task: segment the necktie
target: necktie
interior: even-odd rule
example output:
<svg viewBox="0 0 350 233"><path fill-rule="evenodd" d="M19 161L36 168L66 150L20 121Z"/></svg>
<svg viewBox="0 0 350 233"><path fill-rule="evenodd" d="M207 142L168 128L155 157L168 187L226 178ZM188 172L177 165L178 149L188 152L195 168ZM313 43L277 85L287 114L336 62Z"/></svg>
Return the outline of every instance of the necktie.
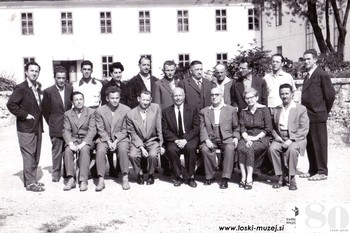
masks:
<svg viewBox="0 0 350 233"><path fill-rule="evenodd" d="M181 115L180 106L178 106L178 136L182 139L184 134L182 124L182 119Z"/></svg>
<svg viewBox="0 0 350 233"><path fill-rule="evenodd" d="M35 96L38 106L40 106L40 98L37 90L35 86L32 86L32 90Z"/></svg>
<svg viewBox="0 0 350 233"><path fill-rule="evenodd" d="M202 85L200 80L197 80L197 84L200 90L201 90L201 87Z"/></svg>

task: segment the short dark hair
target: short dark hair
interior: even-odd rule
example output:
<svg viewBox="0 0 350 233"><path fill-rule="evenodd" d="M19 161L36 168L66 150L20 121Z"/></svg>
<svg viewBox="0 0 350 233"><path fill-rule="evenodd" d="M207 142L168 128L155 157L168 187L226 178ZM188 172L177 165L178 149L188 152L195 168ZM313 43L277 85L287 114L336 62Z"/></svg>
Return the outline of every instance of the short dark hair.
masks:
<svg viewBox="0 0 350 233"><path fill-rule="evenodd" d="M247 63L248 68L252 68L252 62L245 58L241 59L242 60L238 63L240 64L245 63Z"/></svg>
<svg viewBox="0 0 350 233"><path fill-rule="evenodd" d="M152 93L149 91L145 89L144 89L140 92L139 96L140 98L142 94L148 95L152 96Z"/></svg>
<svg viewBox="0 0 350 233"><path fill-rule="evenodd" d="M119 62L114 62L116 63L112 63L109 67L109 72L112 73L114 72L114 69L120 69L123 73L124 69L124 66Z"/></svg>
<svg viewBox="0 0 350 233"><path fill-rule="evenodd" d="M82 69L84 65L90 65L92 70L93 68L93 63L92 62L88 60L84 60L81 64L81 69Z"/></svg>
<svg viewBox="0 0 350 233"><path fill-rule="evenodd" d="M317 58L318 56L317 51L314 49L309 49L305 51L303 55L308 54L310 54L314 57L312 58Z"/></svg>
<svg viewBox="0 0 350 233"><path fill-rule="evenodd" d="M73 97L76 95L82 95L84 100L84 94L78 91L74 91L71 95L71 99L70 97L71 101L73 101Z"/></svg>
<svg viewBox="0 0 350 233"><path fill-rule="evenodd" d="M114 93L118 92L120 96L121 93L121 89L119 87L115 86L109 86L105 91L106 96L109 96L110 93Z"/></svg>
<svg viewBox="0 0 350 233"><path fill-rule="evenodd" d="M34 61L28 61L30 62L26 63L25 67L25 71L28 71L28 69L30 65L34 65L38 67L40 72L41 68L39 64Z"/></svg>
<svg viewBox="0 0 350 233"><path fill-rule="evenodd" d="M62 66L56 66L54 69L54 77L56 77L56 74L59 73L65 73L67 76L67 72L66 69Z"/></svg>
<svg viewBox="0 0 350 233"><path fill-rule="evenodd" d="M176 63L172 60L168 60L166 61L165 61L163 65L163 69L165 69L165 65L170 66L175 66L176 68Z"/></svg>
<svg viewBox="0 0 350 233"><path fill-rule="evenodd" d="M146 59L150 61L151 62L152 62L151 59L152 58L148 55L144 55L142 56L141 56L138 62L138 64L141 64L142 59Z"/></svg>
<svg viewBox="0 0 350 233"><path fill-rule="evenodd" d="M273 55L272 54L271 61L273 57L281 57L281 62L283 63L285 60L282 54L278 53L277 53Z"/></svg>
<svg viewBox="0 0 350 233"><path fill-rule="evenodd" d="M195 65L202 65L202 62L198 60L195 60L191 62L190 65L191 67Z"/></svg>
<svg viewBox="0 0 350 233"><path fill-rule="evenodd" d="M293 87L288 83L283 83L285 84L281 84L279 88L279 90L283 89L284 88L288 88L292 91L293 91Z"/></svg>

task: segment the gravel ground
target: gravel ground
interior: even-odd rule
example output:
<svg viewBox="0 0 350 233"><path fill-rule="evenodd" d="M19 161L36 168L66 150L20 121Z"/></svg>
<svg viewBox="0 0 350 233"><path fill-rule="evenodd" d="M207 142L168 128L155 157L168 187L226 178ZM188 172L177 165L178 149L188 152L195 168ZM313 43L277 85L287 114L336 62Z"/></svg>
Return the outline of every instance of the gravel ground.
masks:
<svg viewBox="0 0 350 233"><path fill-rule="evenodd" d="M172 179L158 174L155 184L151 186L140 186L136 184L135 176L131 174L131 190L123 191L121 187L121 178L114 179L107 177L106 184L106 189L101 192L95 192L94 180L89 179L89 188L87 192L79 192L78 188L67 192L63 191L63 182L57 183L51 183L51 160L49 135L45 132L40 165L40 181L46 183L46 191L41 193L26 192L21 181L22 167L22 159L19 150L15 126L0 127L0 146L1 150L0 171L1 186L0 191L0 232L153 232L221 232L218 226L227 226L259 224L264 226L285 224L286 218L285 203L306 203L349 202L350 190L348 170L350 163L349 146L331 142L329 148L329 177L327 181L311 182L304 179L297 178L298 190L293 192L284 187L278 190L272 189L269 176L260 176L254 183L253 190L247 191L238 188L239 175L237 170L233 176L227 190L220 190L217 183L207 187L203 185L204 177L198 176L198 187L194 189L186 185L176 188L172 184Z"/></svg>

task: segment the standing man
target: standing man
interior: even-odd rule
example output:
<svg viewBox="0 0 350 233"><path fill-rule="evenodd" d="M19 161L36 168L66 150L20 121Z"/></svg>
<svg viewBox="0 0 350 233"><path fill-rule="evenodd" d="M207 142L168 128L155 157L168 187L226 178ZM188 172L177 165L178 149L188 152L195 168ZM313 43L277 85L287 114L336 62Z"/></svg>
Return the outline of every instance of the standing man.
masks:
<svg viewBox="0 0 350 233"><path fill-rule="evenodd" d="M40 158L42 138L43 126L41 111L42 110L40 93L41 94L40 86L37 82L41 69L38 63L34 62L28 62L25 66L25 72L26 80L23 82L15 86L14 90L8 101L7 106L8 110L14 115L16 116L17 134L20 148L23 159L23 171L24 185L27 191L40 192L45 190L43 183L37 182L37 170Z"/></svg>
<svg viewBox="0 0 350 233"><path fill-rule="evenodd" d="M240 61L239 70L240 77L235 84L231 86L231 96L232 106L237 107L238 107L239 112L240 111L248 106L243 96L244 91L249 89L252 88L256 89L258 93L258 103L265 105L267 105L267 97L266 99L267 92L266 83L259 77L253 77L252 72L252 68L251 64L247 61L245 60Z"/></svg>
<svg viewBox="0 0 350 233"><path fill-rule="evenodd" d="M292 76L284 71L282 69L284 58L281 54L274 54L271 59L272 72L269 73L264 76L263 79L266 83L267 91L267 106L271 109L281 105L282 103L280 96L279 89L280 85L284 84L286 83L292 85L292 89L293 93L296 89L294 81Z"/></svg>
<svg viewBox="0 0 350 233"><path fill-rule="evenodd" d="M274 140L273 141L269 148L275 173L279 179L278 183L274 184L272 187L276 189L286 185L284 177L288 176L289 184L289 190L297 190L297 186L295 177L298 160L298 155L304 156L307 142L306 138L309 128L309 120L305 106L298 104L293 101L293 88L290 84L286 83L279 86L280 97L282 101L282 105L275 107L272 113L273 119L273 130L272 135Z"/></svg>
<svg viewBox="0 0 350 233"><path fill-rule="evenodd" d="M303 56L307 73L303 85L301 100L301 104L307 108L308 114L310 121L310 128L307 137L307 151L309 162L309 173L301 176L302 177L309 177L309 181L318 181L327 179L328 173L328 165L327 167L328 152L327 123L328 115L333 105L335 98L335 90L328 74L317 66L317 52L313 49L305 51Z"/></svg>
<svg viewBox="0 0 350 233"><path fill-rule="evenodd" d="M79 159L79 173L78 182L80 182L80 191L86 191L88 188L88 178L90 159L90 153L93 142L93 139L96 134L95 110L88 108L84 106L84 95L80 92L73 92L72 97L73 108L65 113L64 118L63 137L66 144L64 158L68 181L64 188L64 192L76 187L75 176L74 153Z"/></svg>
<svg viewBox="0 0 350 233"><path fill-rule="evenodd" d="M180 87L176 87L173 92L174 105L170 106L163 110L162 123L163 135L166 148L166 152L170 161L173 172L174 172L175 178L174 186L179 186L186 180L188 185L194 188L198 186L194 179L194 174L196 162L196 151L199 141L198 135L199 131L199 116L198 109L194 106L188 104L184 104L185 96L184 90ZM185 171L182 170L180 155L184 153L185 165ZM183 178L182 173L185 173Z"/></svg>
<svg viewBox="0 0 350 233"><path fill-rule="evenodd" d="M219 87L223 93L223 99L225 104L227 105L231 105L231 95L230 90L231 92L231 86L234 85L235 82L236 81L231 79L226 76L226 66L223 64L220 63L215 66L214 75L216 78L217 79L213 79L212 83L213 83L212 87Z"/></svg>
<svg viewBox="0 0 350 233"><path fill-rule="evenodd" d="M101 191L104 186L104 178L106 167L106 154L112 154L111 158L115 151L117 155L117 159L120 163L121 170L123 175L122 182L122 187L124 191L130 189L128 180L129 162L128 154L130 145L126 127L126 115L130 110L130 108L123 104L119 103L121 96L121 90L115 86L109 86L106 90L107 105L103 105L96 110L96 125L99 136L97 140L96 162L97 170L97 174L99 178L98 184L95 191ZM112 159L112 164L110 161L110 166L114 165Z"/></svg>
<svg viewBox="0 0 350 233"><path fill-rule="evenodd" d="M140 93L144 90L148 90L151 94L152 92L152 98L154 102L154 98L155 82L159 80L155 77L151 75L151 60L148 56L144 56L140 58L139 63L140 72L138 74L128 81L127 88L128 92L127 93L126 101L126 105L130 107L132 109L138 106L139 104L138 99L140 95Z"/></svg>
<svg viewBox="0 0 350 233"><path fill-rule="evenodd" d="M203 77L203 67L202 62L196 60L191 62L190 67L190 71L191 77L183 79L180 81L178 86L184 89L185 93L185 103L195 106L199 109L201 109L211 104L210 99L211 82L204 78Z"/></svg>
<svg viewBox="0 0 350 233"><path fill-rule="evenodd" d="M63 157L64 146L64 140L62 134L64 117L64 113L72 108L71 97L72 92L73 94L73 87L67 83L67 73L64 67L60 66L57 66L54 71L54 76L55 84L52 86L44 90L42 105L42 113L49 127L49 132L51 140L52 146L52 182L59 182L61 175L61 169Z"/></svg>
<svg viewBox="0 0 350 233"><path fill-rule="evenodd" d="M116 63L112 63L109 67L109 72L112 78L112 79L103 86L101 90L101 105L104 105L108 104L106 97L106 89L111 86L115 86L119 88L121 90L120 103L125 104L126 102L125 96L127 95L126 84L120 80L122 80L122 74L124 70L124 69L123 65L119 62L114 62Z"/></svg>
<svg viewBox="0 0 350 233"><path fill-rule="evenodd" d="M90 108L95 109L100 106L101 95L100 95L102 87L102 83L96 79L91 76L91 75L93 71L93 66L92 62L88 60L84 60L81 64L81 71L83 76L80 80L79 82L74 84L74 91L78 91L82 93L83 93L85 99L84 101L86 106Z"/></svg>
<svg viewBox="0 0 350 233"><path fill-rule="evenodd" d="M131 137L130 156L130 160L133 166L135 172L138 176L137 183L143 186L144 180L143 172L141 168L141 158L147 158L147 166L148 174L147 185L151 185L154 184L154 172L157 165L157 156L163 154L164 150L162 147L163 141L161 121L161 110L158 104L151 103L152 99L150 91L143 90L138 98L139 105L127 113L127 130Z"/></svg>
<svg viewBox="0 0 350 233"><path fill-rule="evenodd" d="M201 143L200 148L203 156L206 180L203 185L210 185L215 179L215 170L217 166L216 157L216 149L220 149L223 155L223 160L222 165L223 169L222 174L222 180L220 186L221 190L228 188L228 180L230 179L233 170L235 150L237 147L240 136L238 116L235 108L222 102L223 94L220 88L216 87L211 90L211 106L205 108L200 111L200 141Z"/></svg>

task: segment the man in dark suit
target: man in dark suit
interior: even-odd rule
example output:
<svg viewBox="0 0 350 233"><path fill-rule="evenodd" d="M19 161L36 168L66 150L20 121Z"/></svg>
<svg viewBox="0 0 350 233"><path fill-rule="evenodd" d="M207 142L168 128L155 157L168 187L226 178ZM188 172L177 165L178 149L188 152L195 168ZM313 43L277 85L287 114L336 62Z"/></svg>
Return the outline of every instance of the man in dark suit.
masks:
<svg viewBox="0 0 350 233"><path fill-rule="evenodd" d="M252 74L252 68L251 63L245 60L240 61L239 69L239 73L240 77L235 84L231 86L231 101L232 101L231 105L238 108L239 112L240 111L248 106L243 96L244 91L248 89L253 88L257 90L258 92L258 103L265 105L267 105L267 91L266 82L259 77L254 77Z"/></svg>
<svg viewBox="0 0 350 233"><path fill-rule="evenodd" d="M174 88L173 94L174 104L163 110L162 119L162 127L164 140L166 148L166 152L170 161L172 169L176 178L173 186L179 186L183 183L185 178L189 186L195 188L197 184L194 179L194 175L196 160L196 151L199 141L198 135L199 131L199 114L197 108L188 104L184 104L185 96L184 90L180 87ZM185 165L184 178L182 175L182 168L180 158L180 154L184 154Z"/></svg>
<svg viewBox="0 0 350 233"><path fill-rule="evenodd" d="M286 184L285 180L289 180L289 190L297 190L297 186L295 177L299 154L303 157L305 151L307 142L306 138L309 128L309 120L305 106L298 104L293 101L293 86L287 83L283 83L279 88L280 97L282 101L282 105L277 106L272 110L273 122L273 127L274 129L272 133L274 139L270 146L269 150L272 160L275 174L279 179L277 183L272 186L274 189L280 188ZM288 177L288 179L284 179L284 177Z"/></svg>
<svg viewBox="0 0 350 233"><path fill-rule="evenodd" d="M42 113L49 127L49 132L52 144L52 182L59 182L61 175L61 169L63 156L64 146L64 140L62 136L63 124L64 116L64 112L72 108L72 104L70 99L73 91L73 87L67 83L67 74L65 68L61 66L55 68L54 74L55 84L52 86L44 90L42 105Z"/></svg>
<svg viewBox="0 0 350 233"><path fill-rule="evenodd" d="M202 62L196 60L191 62L190 69L191 77L185 78L180 81L178 86L184 89L186 97L185 98L185 103L195 106L199 109L201 109L211 104L210 97L210 91L212 86L211 82L203 77L203 67Z"/></svg>
<svg viewBox="0 0 350 233"><path fill-rule="evenodd" d="M223 155L222 168L223 166L222 176L222 180L219 188L224 189L228 188L228 181L231 177L233 169L235 149L236 149L240 138L239 124L237 112L235 108L229 105L226 105L223 101L223 93L221 89L216 87L211 90L211 105L205 108L200 111L200 141L201 143L200 148L203 156L206 180L203 185L210 185L215 179L215 170L217 166L216 157L216 149L220 149Z"/></svg>
<svg viewBox="0 0 350 233"><path fill-rule="evenodd" d="M130 156L130 160L133 166L135 173L139 175L137 181L140 185L144 184L144 178L142 169L140 168L141 164L141 159L142 157L147 159L148 176L147 185L151 185L154 184L154 172L157 165L157 156L164 153L164 148L162 148L163 141L161 119L161 110L159 104L151 103L152 99L151 94L148 90L143 90L138 98L139 105L127 113L127 130L131 137Z"/></svg>
<svg viewBox="0 0 350 233"><path fill-rule="evenodd" d="M96 158L97 174L99 178L98 184L95 191L101 191L104 186L104 178L106 166L106 155L116 152L118 161L119 161L123 177L122 182L122 187L124 191L130 189L128 178L129 164L129 159L128 155L130 143L127 133L126 124L126 115L130 110L130 108L123 104L119 103L121 91L117 86L111 86L106 89L107 100L108 104L100 107L96 110L96 125L99 136L97 140ZM112 159L112 164L110 161L110 166L114 165Z"/></svg>
<svg viewBox="0 0 350 233"><path fill-rule="evenodd" d="M28 191L41 192L45 190L43 183L37 182L37 170L40 158L43 127L42 128L41 102L40 93L41 95L40 86L37 82L40 71L40 66L35 62L28 62L25 66L25 70L26 80L15 87L13 92L8 101L7 107L10 112L16 116L17 130L18 139L21 152L23 159L23 169L24 185Z"/></svg>
<svg viewBox="0 0 350 233"><path fill-rule="evenodd" d="M135 76L128 81L127 86L127 90L126 105L128 106L132 109L138 106L139 105L138 98L143 90L147 90L152 93L152 99L154 102L154 98L155 82L159 80L155 77L151 75L151 60L148 56L144 56L140 58L139 63L140 73Z"/></svg>
<svg viewBox="0 0 350 233"><path fill-rule="evenodd" d="M309 173L302 176L303 177L309 177L309 180L314 181L323 180L327 179L328 173L327 161L328 157L327 121L329 112L331 111L335 98L335 90L328 74L317 66L317 52L313 49L304 52L304 60L307 71L303 86L301 98L301 104L307 108L308 116L310 120L310 128L307 137L307 151L309 162Z"/></svg>
<svg viewBox="0 0 350 233"><path fill-rule="evenodd" d="M74 154L78 153L79 163L79 175L78 180L80 183L80 191L86 191L88 188L88 177L90 161L90 154L94 136L96 135L95 110L84 106L84 95L80 92L73 92L72 97L73 109L67 111L64 115L63 137L66 144L64 158L68 181L64 188L64 192L76 187L74 167Z"/></svg>

